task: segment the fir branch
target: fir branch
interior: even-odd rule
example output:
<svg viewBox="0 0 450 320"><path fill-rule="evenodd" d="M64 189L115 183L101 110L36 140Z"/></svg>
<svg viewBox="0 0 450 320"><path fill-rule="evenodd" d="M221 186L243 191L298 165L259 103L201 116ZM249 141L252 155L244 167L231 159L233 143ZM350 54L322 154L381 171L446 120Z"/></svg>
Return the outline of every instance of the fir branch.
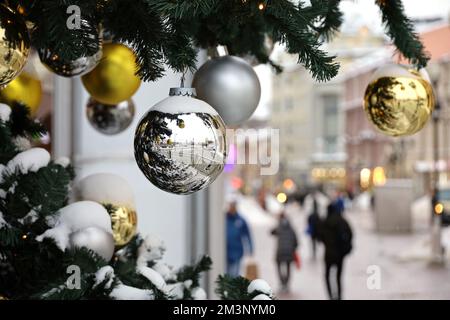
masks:
<svg viewBox="0 0 450 320"><path fill-rule="evenodd" d="M18 153L17 148L13 142L12 137L11 131L10 129L9 122L6 123L2 121L0 121L0 164L4 165Z"/></svg>
<svg viewBox="0 0 450 320"><path fill-rule="evenodd" d="M149 2L155 9L163 14L171 17L176 19L180 19L190 17L193 19L206 16L212 13L217 7L220 3L220 0L174 0L170 1L164 0L149 0Z"/></svg>
<svg viewBox="0 0 450 320"><path fill-rule="evenodd" d="M177 282L183 282L188 280L192 280L192 287L198 287L199 285L200 274L210 270L212 263L212 259L208 256L203 256L195 265L191 266L186 266L181 269L177 272Z"/></svg>
<svg viewBox="0 0 450 320"><path fill-rule="evenodd" d="M4 181L0 184L0 188L6 191L6 197L0 202L3 203L5 220L12 223L13 219L20 219L27 215L31 210L35 210L41 217L51 215L56 212L67 203L68 195L67 195L70 182L73 178L72 171L54 163L50 163L48 166L41 168L35 172L29 172L23 175L18 169L14 172L8 172L2 176Z"/></svg>
<svg viewBox="0 0 450 320"><path fill-rule="evenodd" d="M22 136L23 137L31 136L33 138L38 138L43 136L46 132L46 130L42 124L36 121L31 118L30 109L21 103L16 102L11 105L10 126L12 137Z"/></svg>
<svg viewBox="0 0 450 320"><path fill-rule="evenodd" d="M321 44L313 32L312 34L309 28L310 25L302 15L300 10L295 7L292 3L287 3L284 1L272 1L266 8L267 13L277 20L277 24L273 27L278 35L280 41L286 44L287 50L290 53L299 55L299 63L303 64L306 69L310 70L314 78L320 81L328 80L337 75L339 64L334 61L335 56L329 56L319 48Z"/></svg>
<svg viewBox="0 0 450 320"><path fill-rule="evenodd" d="M322 37L327 41L331 40L334 35L339 29L343 21L343 15L339 8L340 0L311 0L311 8L326 8L326 12L323 16L319 25L313 28L320 34L318 35Z"/></svg>
<svg viewBox="0 0 450 320"><path fill-rule="evenodd" d="M100 42L99 35L95 18L96 14L94 2L89 0L76 0L72 1L64 0L41 0L35 4L28 18L34 25L31 31L32 41L33 46L39 51L50 52L57 55L63 61L72 61L82 57L94 55L100 49ZM67 9L69 5L76 5L80 7L81 11L81 29L69 29L67 26L67 20L69 16Z"/></svg>
<svg viewBox="0 0 450 320"><path fill-rule="evenodd" d="M162 44L166 39L165 26L158 12L145 0L116 0L114 5L107 11L104 17L104 26L107 31L111 32L113 41L128 43L134 51L136 55L136 61L138 65L137 73L143 81L153 81L161 77L164 73L164 59L162 51Z"/></svg>
<svg viewBox="0 0 450 320"><path fill-rule="evenodd" d="M219 297L223 300L251 300L251 296L248 293L248 288L251 282L247 279L242 277L232 277L228 275L220 275L216 281L217 285L216 292Z"/></svg>
<svg viewBox="0 0 450 320"><path fill-rule="evenodd" d="M380 8L382 15L382 20L385 25L388 34L396 47L402 54L406 58L414 65L418 68L422 68L426 66L429 59L430 59L429 55L425 51L424 45L421 42L419 36L415 33L413 24L409 18L404 13L404 8L401 0L377 0L376 2Z"/></svg>

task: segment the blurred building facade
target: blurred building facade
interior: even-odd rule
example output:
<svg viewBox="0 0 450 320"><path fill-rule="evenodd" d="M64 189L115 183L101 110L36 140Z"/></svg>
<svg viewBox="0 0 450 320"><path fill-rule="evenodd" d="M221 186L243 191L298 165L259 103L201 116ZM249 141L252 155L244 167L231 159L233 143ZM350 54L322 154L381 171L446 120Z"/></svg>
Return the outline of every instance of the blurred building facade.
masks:
<svg viewBox="0 0 450 320"><path fill-rule="evenodd" d="M273 103L270 124L271 128L280 128L280 159L281 169L278 179L292 178L300 185L332 184L341 187L345 187L346 175L346 162L347 156L345 146L345 114L343 106L345 101L344 91L346 71L353 61L384 45L384 38L372 33L369 28L363 26L353 32L339 34L326 47L327 51L338 56L341 67L339 75L335 78L325 83L316 82L304 68L296 64L296 59L285 53L280 53L275 60L284 67L285 71L274 78L273 85Z"/></svg>
<svg viewBox="0 0 450 320"><path fill-rule="evenodd" d="M436 80L435 92L441 107L440 114L434 113L438 118L438 163L434 163L433 137L434 125L432 118L421 131L412 136L392 138L379 133L368 120L363 109L363 101L364 93L373 72L378 68L385 64L393 61L394 51L389 47L381 48L362 58L354 61L347 69L344 82L344 101L343 105L346 125L345 140L347 159L345 167L347 175L346 182L348 189L356 191L361 188L361 175L363 171L369 169L372 176L375 168L382 168L388 178L412 178L415 182L416 191L420 194L428 192L435 166L441 171L440 178L441 183L446 183L449 169L450 149L450 134L448 126L450 119L450 46L450 29L448 25L442 25L421 33L421 37L425 46L431 57L427 70L432 80ZM408 63L398 58L397 58L400 63Z"/></svg>

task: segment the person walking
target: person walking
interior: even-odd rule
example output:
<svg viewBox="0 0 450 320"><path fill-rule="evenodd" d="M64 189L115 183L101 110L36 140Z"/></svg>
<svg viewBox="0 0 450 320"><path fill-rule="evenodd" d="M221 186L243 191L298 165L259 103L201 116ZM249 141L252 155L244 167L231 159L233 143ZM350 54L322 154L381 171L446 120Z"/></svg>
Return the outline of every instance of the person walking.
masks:
<svg viewBox="0 0 450 320"><path fill-rule="evenodd" d="M246 221L237 211L237 205L234 201L230 203L229 208L226 214L226 225L227 247L227 268L226 270L227 274L233 277L237 277L240 275L241 261L245 252L249 255L253 255L253 245L250 230Z"/></svg>
<svg viewBox="0 0 450 320"><path fill-rule="evenodd" d="M351 252L352 248L352 231L350 226L341 213L340 208L336 206L336 203L331 203L327 209L327 217L320 226L319 231L319 236L325 247L325 254L324 258L325 262L325 278L327 290L330 299L335 300L342 300L342 281L343 263L345 256ZM335 281L331 281L330 277L332 268L336 268L336 277Z"/></svg>
<svg viewBox="0 0 450 320"><path fill-rule="evenodd" d="M289 292L288 285L290 278L290 274L291 264L294 260L296 250L298 246L298 240L296 234L289 221L285 214L286 213L281 213L279 218L279 222L277 227L270 232L277 237L276 263L277 263L278 272L283 292Z"/></svg>
<svg viewBox="0 0 450 320"><path fill-rule="evenodd" d="M312 212L309 214L307 222L307 232L309 235L311 239L312 253L312 257L314 261L316 258L317 247L318 237L318 231L320 220L319 212L318 207L318 203L315 197L314 197L312 201Z"/></svg>

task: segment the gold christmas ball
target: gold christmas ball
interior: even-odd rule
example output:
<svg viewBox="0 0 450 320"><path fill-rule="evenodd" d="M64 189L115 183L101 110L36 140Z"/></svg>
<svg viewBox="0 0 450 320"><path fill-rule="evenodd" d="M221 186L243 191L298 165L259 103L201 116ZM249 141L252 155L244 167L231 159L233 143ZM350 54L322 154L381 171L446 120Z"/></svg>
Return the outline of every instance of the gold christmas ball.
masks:
<svg viewBox="0 0 450 320"><path fill-rule="evenodd" d="M434 108L435 102L433 91L428 74L423 69L419 71L406 66L394 64L389 64L378 69L372 77L366 90L364 98L364 109L368 118L380 132L390 136L400 136L411 135L417 132L423 128L429 119Z"/></svg>
<svg viewBox="0 0 450 320"><path fill-rule="evenodd" d="M119 248L125 245L135 236L137 227L137 216L136 211L125 206L117 206L110 214L111 218L113 235L116 248Z"/></svg>
<svg viewBox="0 0 450 320"><path fill-rule="evenodd" d="M3 4L0 4L0 86L3 86L13 80L22 70L26 63L30 50L30 39L26 25L22 17ZM8 41L6 35L14 35L15 42Z"/></svg>
<svg viewBox="0 0 450 320"><path fill-rule="evenodd" d="M103 57L97 66L90 72L82 76L82 81L86 89L93 98L99 102L105 104L114 105L131 98L138 89L142 80L135 74L137 69L136 58L132 50L125 45L114 43L108 43L103 46Z"/></svg>
<svg viewBox="0 0 450 320"><path fill-rule="evenodd" d="M0 90L0 102L10 105L15 102L20 102L26 105L30 109L31 115L35 115L40 106L42 95L42 90L41 81L35 77L23 71L20 75L8 84L4 88Z"/></svg>

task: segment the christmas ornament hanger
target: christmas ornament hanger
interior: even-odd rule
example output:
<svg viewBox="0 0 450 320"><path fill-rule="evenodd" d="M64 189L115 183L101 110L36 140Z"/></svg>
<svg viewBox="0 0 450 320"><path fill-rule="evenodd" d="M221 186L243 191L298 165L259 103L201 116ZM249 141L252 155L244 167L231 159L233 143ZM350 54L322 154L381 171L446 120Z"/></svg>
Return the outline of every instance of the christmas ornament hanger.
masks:
<svg viewBox="0 0 450 320"><path fill-rule="evenodd" d="M135 54L138 65L137 73L142 80L151 81L159 79L164 73L166 63L176 72L195 69L197 49L225 45L232 56L253 56L261 63L271 63L266 46L267 36L274 42L283 42L289 53L298 54L298 62L311 72L314 78L321 81L329 80L337 74L339 66L333 57L320 49L321 43L330 39L341 26L342 18L338 0L311 0L310 6L301 2L297 4L290 0L232 0L228 1L210 0L193 1L177 0L120 0L94 1L72 0L69 8L67 1L17 0L4 1L15 14L11 25L15 26L19 20L24 20L29 28L32 46L39 52L50 52L66 63L96 55L102 47L98 35L103 32L110 34L112 41L128 44ZM429 59L418 36L414 31L412 22L405 16L402 0L377 1L387 33L401 54L417 67L424 67ZM15 47L28 37L9 26L7 41Z"/></svg>

